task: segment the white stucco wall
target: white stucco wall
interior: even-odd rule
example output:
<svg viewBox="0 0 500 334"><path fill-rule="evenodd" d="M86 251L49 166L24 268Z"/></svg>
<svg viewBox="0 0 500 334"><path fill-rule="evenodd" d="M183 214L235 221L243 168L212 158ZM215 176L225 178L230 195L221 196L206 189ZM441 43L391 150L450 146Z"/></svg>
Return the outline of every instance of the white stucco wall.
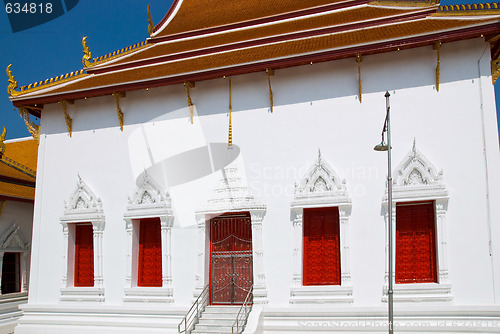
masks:
<svg viewBox="0 0 500 334"><path fill-rule="evenodd" d="M316 158L319 147L323 158L345 179L352 201L352 213L350 217L350 260L354 302L350 307L382 307L382 291L384 283L384 217L381 209L387 171L386 155L372 150L379 141L385 115L385 90L391 93L393 166L397 166L411 148L415 137L418 150L439 170L444 170L443 181L449 193L446 227L448 247L448 259L453 301L446 305L472 306L499 305L500 272L493 273L493 267L500 268L500 245L493 244L494 253L490 257L488 247L490 223L494 243L500 236L500 159L493 88L490 76L489 45L481 39L443 44L441 48L440 92L435 87L436 51L429 47L363 57L361 65L363 102L359 104L357 64L354 58L279 70L271 79L274 96L274 113L270 113L266 73L257 73L232 77L233 143L239 147L249 186L256 198L268 206L263 223L264 261L269 307L288 307L292 275L293 232L290 211L294 183L300 180ZM103 238L105 309L123 304L126 266L126 232L123 218L128 196L132 195L139 175L147 168L159 184L169 190L163 168L149 168L172 156L207 144L227 142L228 79L196 82L191 94L197 115L192 126L189 117L185 89L180 85L128 92L120 102L125 121L123 133L119 128L114 99L110 96L75 101L67 110L73 119L73 136L69 137L61 108L58 104L44 105L38 167L29 304L35 309L38 304L58 305L63 273L63 234L59 218L63 215L64 204L74 189L79 175L102 201L106 224ZM208 198L217 178L213 175L170 188L176 217L172 233L172 265L174 304L160 307L185 309L192 302L196 269L197 231L194 210ZM486 179L485 151L488 165L488 183ZM489 191L489 219L486 187ZM483 136L487 145L484 153Z"/></svg>

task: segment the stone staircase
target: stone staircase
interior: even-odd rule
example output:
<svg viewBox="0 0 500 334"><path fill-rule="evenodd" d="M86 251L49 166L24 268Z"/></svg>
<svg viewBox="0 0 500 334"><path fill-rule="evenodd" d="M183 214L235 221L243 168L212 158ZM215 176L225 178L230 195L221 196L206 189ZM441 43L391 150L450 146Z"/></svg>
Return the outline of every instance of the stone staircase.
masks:
<svg viewBox="0 0 500 334"><path fill-rule="evenodd" d="M206 307L201 316L199 320L198 324L195 325L194 330L190 333L195 334L207 334L209 333L226 334L232 333L232 326L241 307L241 305L233 306L215 306L211 305ZM240 328L239 334L243 332L243 329Z"/></svg>

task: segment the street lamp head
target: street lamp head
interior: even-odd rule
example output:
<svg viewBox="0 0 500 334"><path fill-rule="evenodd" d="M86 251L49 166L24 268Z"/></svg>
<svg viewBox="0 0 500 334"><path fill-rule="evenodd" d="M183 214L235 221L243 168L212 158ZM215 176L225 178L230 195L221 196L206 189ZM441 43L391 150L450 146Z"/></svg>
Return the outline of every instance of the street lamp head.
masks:
<svg viewBox="0 0 500 334"><path fill-rule="evenodd" d="M383 142L381 142L381 143L375 146L374 149L376 151L387 151L388 149L388 145Z"/></svg>

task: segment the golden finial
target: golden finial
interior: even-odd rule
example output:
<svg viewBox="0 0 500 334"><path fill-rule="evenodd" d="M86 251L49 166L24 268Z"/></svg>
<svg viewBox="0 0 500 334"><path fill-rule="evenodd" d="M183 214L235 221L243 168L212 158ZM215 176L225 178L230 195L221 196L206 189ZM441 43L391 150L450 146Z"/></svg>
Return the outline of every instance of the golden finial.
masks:
<svg viewBox="0 0 500 334"><path fill-rule="evenodd" d="M3 126L3 132L0 136L0 158L2 157L5 151L5 147L6 148L4 143L7 131L6 130L5 126Z"/></svg>
<svg viewBox="0 0 500 334"><path fill-rule="evenodd" d="M232 112L231 93L231 78L229 78L229 125L228 142L228 146L232 146L232 123L231 116Z"/></svg>
<svg viewBox="0 0 500 334"><path fill-rule="evenodd" d="M87 36L85 36L84 38L83 36L82 43L84 56L82 58L82 63L84 68L86 68L92 65L93 64L89 61L92 59L92 55L87 45L86 38L87 40Z"/></svg>
<svg viewBox="0 0 500 334"><path fill-rule="evenodd" d="M151 16L150 7L150 3L147 7L148 17L148 32L149 36L151 36L154 30L154 26L153 21Z"/></svg>
<svg viewBox="0 0 500 334"><path fill-rule="evenodd" d="M18 86L18 84L15 78L12 74L12 72L10 69L12 65L13 64L9 64L6 69L7 77L8 75L8 80L9 84L7 90L9 96L11 97L15 97L21 94L21 92L15 90Z"/></svg>

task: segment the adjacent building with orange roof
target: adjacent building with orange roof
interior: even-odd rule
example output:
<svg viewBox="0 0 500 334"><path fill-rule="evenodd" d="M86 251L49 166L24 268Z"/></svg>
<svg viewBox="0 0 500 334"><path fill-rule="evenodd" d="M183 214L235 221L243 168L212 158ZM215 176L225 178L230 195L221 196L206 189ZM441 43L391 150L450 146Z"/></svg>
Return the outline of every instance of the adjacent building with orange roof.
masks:
<svg viewBox="0 0 500 334"><path fill-rule="evenodd" d="M27 303L32 228L35 193L36 166L37 162L38 144L32 139L25 139L5 141L6 128L0 138L0 266L1 270L0 277L0 332L5 333L12 333L22 312L18 306Z"/></svg>
<svg viewBox="0 0 500 334"><path fill-rule="evenodd" d="M29 298L15 333L202 333L378 332L387 329L390 277L394 286L394 328L401 333L497 332L500 321L500 156L493 85L500 73L500 8L498 3L441 6L438 2L398 0L226 1L177 0L156 27L150 18L147 40L100 57L92 54L92 35L82 39L82 69L31 84L19 85L14 76L17 64L7 66L9 96L39 145L38 165L10 171L20 187L30 188L34 181L28 171L37 169ZM387 180L387 158L372 147L388 134L385 103L390 101L392 178ZM40 125L30 122L30 116L41 117ZM29 196L19 189L11 197ZM394 206L389 205L389 181ZM395 268L390 274L389 256Z"/></svg>

